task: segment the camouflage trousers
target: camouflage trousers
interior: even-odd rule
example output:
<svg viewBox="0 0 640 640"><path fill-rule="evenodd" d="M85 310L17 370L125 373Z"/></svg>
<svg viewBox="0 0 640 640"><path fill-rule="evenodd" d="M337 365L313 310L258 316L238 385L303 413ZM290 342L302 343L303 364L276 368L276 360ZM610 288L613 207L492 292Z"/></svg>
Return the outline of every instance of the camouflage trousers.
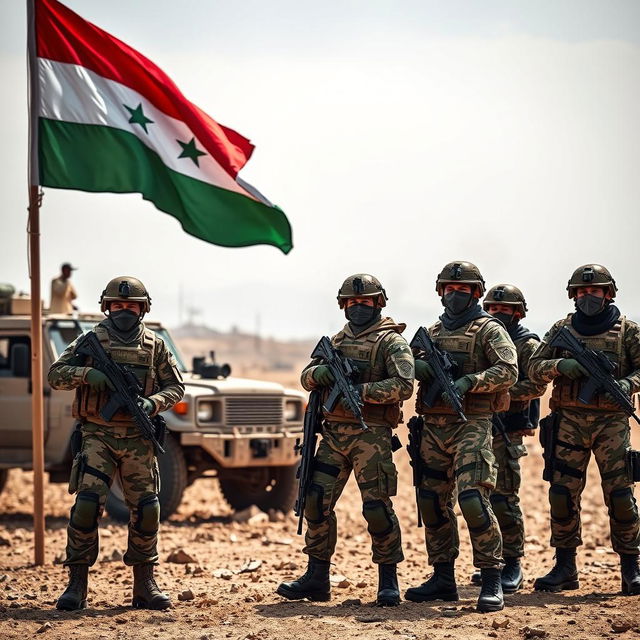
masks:
<svg viewBox="0 0 640 640"><path fill-rule="evenodd" d="M321 560L329 561L335 549L337 538L337 521L334 508L353 470L361 493L363 504L363 515L367 522L372 544L373 562L380 564L398 563L404 559L401 544L401 532L390 498L397 493L397 472L392 458L391 443L391 432L389 428L372 426L364 433L358 425L337 423L325 423L323 435L314 460L314 470L311 484L306 499L305 517L307 522L304 553Z"/></svg>
<svg viewBox="0 0 640 640"><path fill-rule="evenodd" d="M496 485L490 496L490 501L499 524L502 536L504 558L515 558L524 556L524 519L520 506L519 492L521 481L520 457L527 455L526 448L522 442L523 438L522 434L509 433L508 437L511 444L508 446L504 437L499 434L493 437L493 450L498 468Z"/></svg>
<svg viewBox="0 0 640 640"><path fill-rule="evenodd" d="M80 564L92 565L96 562L99 551L98 522L102 514L110 486L117 473L130 513L127 550L123 561L128 565L154 563L158 561L157 540L160 510L157 494L159 490L159 477L154 452L148 441L140 438L136 429L120 427L116 429L88 423L83 426L82 450L76 459L81 461L76 478L77 490L75 503L71 510L67 541L65 565Z"/></svg>
<svg viewBox="0 0 640 640"><path fill-rule="evenodd" d="M490 417L470 416L467 423L452 420L451 416L424 415L425 423L421 440L422 478L418 493L418 502L425 528L425 540L430 564L453 561L459 554L459 538L454 505L457 498L468 527L473 549L473 562L476 568L497 568L502 566L502 540L499 526L491 505L489 497L496 484L497 468L492 447L492 426ZM457 484L457 495L453 495Z"/></svg>
<svg viewBox="0 0 640 640"><path fill-rule="evenodd" d="M633 493L633 484L626 469L625 455L630 446L630 433L629 420L625 414L579 410L561 409L555 453L553 478L549 490L551 525L551 547L572 548L582 545L580 513L581 495L586 483L586 471L592 451L600 472L604 500L608 510L613 551L625 554L640 554L640 523L637 506Z"/></svg>

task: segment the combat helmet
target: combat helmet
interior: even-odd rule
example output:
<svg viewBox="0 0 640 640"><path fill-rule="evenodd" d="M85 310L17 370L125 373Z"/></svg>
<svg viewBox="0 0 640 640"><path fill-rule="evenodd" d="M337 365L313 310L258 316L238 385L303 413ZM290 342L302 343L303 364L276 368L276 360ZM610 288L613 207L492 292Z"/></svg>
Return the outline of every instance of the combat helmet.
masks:
<svg viewBox="0 0 640 640"><path fill-rule="evenodd" d="M144 285L139 279L129 276L119 276L109 281L102 293L99 300L101 311L106 312L111 302L118 301L139 302L143 304L143 313L149 312L151 304L151 299Z"/></svg>
<svg viewBox="0 0 640 640"><path fill-rule="evenodd" d="M615 281L606 267L598 264L586 264L576 269L568 282L567 288L568 298L576 298L576 289L580 287L595 286L606 287L612 299L616 296L617 288Z"/></svg>
<svg viewBox="0 0 640 640"><path fill-rule="evenodd" d="M386 292L379 280L375 277L369 274L359 273L350 276L346 278L339 290L337 298L340 309L344 308L346 299L356 297L375 297L377 302L380 307L386 306L387 298Z"/></svg>
<svg viewBox="0 0 640 640"><path fill-rule="evenodd" d="M527 307L525 297L520 289L514 285L508 284L498 284L489 289L483 301L483 307L486 311L491 304L501 304L515 307L514 312L519 312L522 318L526 317Z"/></svg>
<svg viewBox="0 0 640 640"><path fill-rule="evenodd" d="M464 261L455 261L447 264L439 274L436 283L436 290L441 296L445 285L454 283L475 285L479 288L480 296L484 295L485 289L485 282L477 266L472 263Z"/></svg>

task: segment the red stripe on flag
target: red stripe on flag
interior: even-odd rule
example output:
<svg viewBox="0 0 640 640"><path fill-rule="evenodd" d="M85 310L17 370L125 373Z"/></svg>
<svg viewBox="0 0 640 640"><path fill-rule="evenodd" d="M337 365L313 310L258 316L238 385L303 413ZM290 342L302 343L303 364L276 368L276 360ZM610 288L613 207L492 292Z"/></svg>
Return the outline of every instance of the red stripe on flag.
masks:
<svg viewBox="0 0 640 640"><path fill-rule="evenodd" d="M183 121L217 162L235 178L238 172L248 161L254 148L250 141L231 129L221 125L184 97L176 85L163 71L147 58L123 42L84 19L56 0L36 0L37 56L51 60L83 66L110 80L116 81L138 92L169 116Z"/></svg>

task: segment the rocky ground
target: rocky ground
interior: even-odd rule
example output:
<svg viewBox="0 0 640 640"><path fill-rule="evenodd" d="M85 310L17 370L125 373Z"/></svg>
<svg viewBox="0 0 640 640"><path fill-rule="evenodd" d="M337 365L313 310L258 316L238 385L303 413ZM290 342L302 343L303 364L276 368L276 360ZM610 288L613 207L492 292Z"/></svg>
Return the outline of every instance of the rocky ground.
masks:
<svg viewBox="0 0 640 640"><path fill-rule="evenodd" d="M460 522L463 545L457 568L462 600L454 606L403 603L397 608L381 609L374 606L376 573L370 562L369 542L355 485L351 481L338 506L340 541L335 558L333 600L329 603L287 602L274 594L278 582L299 575L304 564L294 517L250 512L238 522L220 495L214 479L199 480L189 489L179 513L161 528L159 580L174 598L174 607L165 613L130 609L131 572L120 561L125 545L126 529L105 519L101 528L101 557L90 573L90 609L75 613L57 612L53 605L65 582L66 574L59 562L64 547L66 519L72 500L63 485L48 485L46 490L47 536L46 564L41 568L32 566L31 500L32 474L14 470L0 499L0 638L44 637L51 640L131 638L273 640L288 638L353 640L365 636L371 639L503 638L640 638L640 597L621 597L617 558L609 545L608 522L600 493L597 469L592 465L583 501L584 545L580 553L581 589L561 594L533 593L533 578L550 568L552 554L547 547L548 535L546 489L541 479L539 448L533 443L524 464L523 503L527 519L526 587L519 593L508 597L505 612L481 615L473 610L478 590L469 584L470 548L464 523ZM404 450L397 453L401 490L395 502L403 530L406 559L399 572L403 588L422 582L428 573L421 530L417 529L409 468ZM640 447L640 430L635 428L635 448Z"/></svg>

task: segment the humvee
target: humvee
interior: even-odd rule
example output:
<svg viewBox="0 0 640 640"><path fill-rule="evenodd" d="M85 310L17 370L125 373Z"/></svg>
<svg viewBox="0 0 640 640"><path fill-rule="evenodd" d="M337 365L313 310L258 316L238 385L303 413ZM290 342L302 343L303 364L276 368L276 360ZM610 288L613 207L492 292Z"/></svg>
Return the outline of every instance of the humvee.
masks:
<svg viewBox="0 0 640 640"><path fill-rule="evenodd" d="M231 377L228 367L206 362L203 358L194 358L193 368L187 367L169 332L161 323L149 321L144 324L159 334L175 356L184 378L186 390L183 400L163 414L168 426L165 454L159 456L161 518L167 519L180 505L185 488L201 476L216 475L223 495L232 508L239 510L255 505L264 511L275 510L287 512L293 507L296 493L296 474L298 458L294 448L301 441L306 397L304 393L270 382ZM11 468L32 469L30 351L30 318L27 305L14 305L21 314L0 307L0 492ZM47 383L46 376L50 365L77 336L89 330L105 316L94 314L80 314L76 317L44 314L42 324L43 339L45 468L51 482L67 482L71 464L70 437L76 425L71 413L73 392L53 390ZM117 477L107 501L106 509L110 516L119 521L127 521L128 513Z"/></svg>

